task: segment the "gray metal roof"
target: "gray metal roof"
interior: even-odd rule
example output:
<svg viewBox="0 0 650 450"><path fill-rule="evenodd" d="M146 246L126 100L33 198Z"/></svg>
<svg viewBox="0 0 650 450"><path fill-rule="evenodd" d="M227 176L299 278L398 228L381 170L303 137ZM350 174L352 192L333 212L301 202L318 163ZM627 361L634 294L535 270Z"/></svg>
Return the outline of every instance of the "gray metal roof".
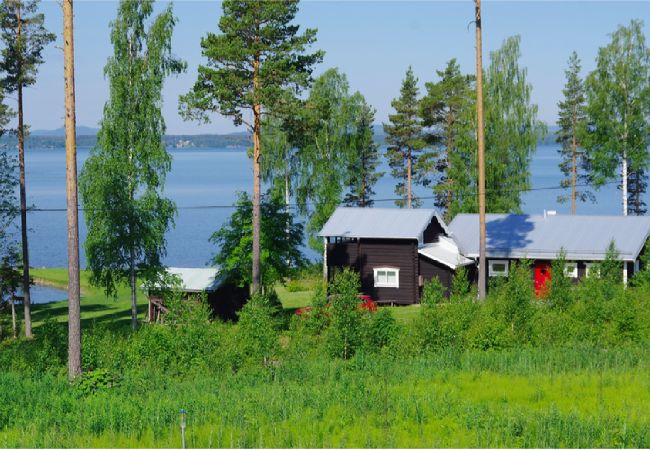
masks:
<svg viewBox="0 0 650 450"><path fill-rule="evenodd" d="M473 264L473 260L467 258L460 254L458 247L452 238L440 237L438 242L425 244L424 246L419 247L418 252L419 254L436 261L454 270L458 267Z"/></svg>
<svg viewBox="0 0 650 450"><path fill-rule="evenodd" d="M387 208L368 208L338 207L324 226L319 235L325 237L374 238L405 239L419 239L431 220L435 217L446 232L448 231L445 223L434 209L409 209Z"/></svg>
<svg viewBox="0 0 650 450"><path fill-rule="evenodd" d="M178 277L181 283L181 289L186 292L208 292L216 290L220 285L223 280L219 276L219 268L184 268L170 267L166 269L168 274ZM160 283L155 283L148 288L157 289L166 288Z"/></svg>
<svg viewBox="0 0 650 450"><path fill-rule="evenodd" d="M486 214L487 257L546 259L554 259L562 249L566 252L566 259L571 260L604 260L609 242L614 241L621 260L633 261L637 258L650 233L650 217L634 216L528 215L501 214ZM449 225L452 236L459 245L462 253L469 257L478 257L479 245L479 220L477 214L459 214Z"/></svg>

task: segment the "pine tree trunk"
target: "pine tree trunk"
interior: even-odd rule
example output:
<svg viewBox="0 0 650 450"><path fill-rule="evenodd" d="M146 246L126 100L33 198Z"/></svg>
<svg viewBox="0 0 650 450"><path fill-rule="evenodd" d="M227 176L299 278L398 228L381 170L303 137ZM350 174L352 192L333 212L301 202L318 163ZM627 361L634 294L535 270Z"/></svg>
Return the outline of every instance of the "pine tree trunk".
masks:
<svg viewBox="0 0 650 450"><path fill-rule="evenodd" d="M28 241L27 213L26 198L25 163L23 108L23 100L22 87L20 84L17 89L18 93L18 136L19 156L20 200L22 251L23 273L24 320L25 324L25 337L32 337L31 309L30 290L29 260Z"/></svg>
<svg viewBox="0 0 650 450"><path fill-rule="evenodd" d="M576 191L577 169L577 148L575 132L575 126L573 130L572 143L572 175L571 184L572 188L571 195L571 210L573 215L577 214L576 213Z"/></svg>
<svg viewBox="0 0 650 450"><path fill-rule="evenodd" d="M361 177L361 184L360 201L360 205L363 209L366 205L365 192L366 179L365 172L364 172Z"/></svg>
<svg viewBox="0 0 650 450"><path fill-rule="evenodd" d="M64 62L65 96L66 171L67 193L68 246L68 376L71 381L81 374L81 337L80 304L79 253L78 205L76 139L75 89L74 72L73 6L72 0L63 0L64 30Z"/></svg>
<svg viewBox="0 0 650 450"><path fill-rule="evenodd" d="M252 210L252 293L256 293L260 291L261 287L261 207L261 173L260 169L261 151L261 104L256 101L253 107L253 114L254 118L253 129L253 187ZM256 55L254 63L253 88L253 96L256 97L259 87L259 72L260 56Z"/></svg>
<svg viewBox="0 0 650 450"><path fill-rule="evenodd" d="M12 324L12 331L13 339L17 339L17 321L15 303L15 294L13 291L11 294L10 300L11 304Z"/></svg>
<svg viewBox="0 0 650 450"><path fill-rule="evenodd" d="M482 41L481 30L482 26L481 17L481 0L475 0L476 46L476 66L477 108L478 174L479 228L479 267L478 286L479 300L484 301L486 297L487 274L486 253L486 232L485 217L486 209L485 186L485 159L484 136L483 111L483 84L482 61Z"/></svg>
<svg viewBox="0 0 650 450"><path fill-rule="evenodd" d="M412 158L411 151L409 148L407 155L407 206L409 209L412 208L412 188L411 184L412 174Z"/></svg>
<svg viewBox="0 0 650 450"><path fill-rule="evenodd" d="M625 147L623 151L622 164L622 193L623 211L623 215L626 216L628 215L628 166L627 151Z"/></svg>

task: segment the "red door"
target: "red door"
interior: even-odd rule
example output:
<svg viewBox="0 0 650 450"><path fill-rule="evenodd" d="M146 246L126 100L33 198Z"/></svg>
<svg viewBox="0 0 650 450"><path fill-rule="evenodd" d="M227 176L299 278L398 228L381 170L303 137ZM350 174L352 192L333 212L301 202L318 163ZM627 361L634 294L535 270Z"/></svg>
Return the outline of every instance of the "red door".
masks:
<svg viewBox="0 0 650 450"><path fill-rule="evenodd" d="M536 296L541 297L546 297L547 292L549 287L550 287L548 283L551 279L551 267L550 263L546 262L536 262L534 270L534 276L535 292Z"/></svg>

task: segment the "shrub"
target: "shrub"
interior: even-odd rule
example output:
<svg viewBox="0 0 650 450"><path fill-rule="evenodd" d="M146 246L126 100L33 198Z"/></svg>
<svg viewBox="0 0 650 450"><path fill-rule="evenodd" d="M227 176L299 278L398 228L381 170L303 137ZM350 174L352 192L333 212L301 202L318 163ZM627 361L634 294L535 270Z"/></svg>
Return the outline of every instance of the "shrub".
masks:
<svg viewBox="0 0 650 450"><path fill-rule="evenodd" d="M377 313L370 315L369 319L366 324L367 328L366 335L366 345L372 349L379 349L390 346L394 341L397 335L398 331L397 323L390 310L382 307Z"/></svg>
<svg viewBox="0 0 650 450"><path fill-rule="evenodd" d="M244 359L250 359L254 361L262 361L265 366L269 365L277 351L278 341L277 295L273 292L255 294L244 306L239 314L239 320L236 338Z"/></svg>
<svg viewBox="0 0 650 450"><path fill-rule="evenodd" d="M565 275L566 260L564 250L562 250L558 256L558 258L552 262L551 272L552 276L549 285L547 298L551 307L560 309L561 310L566 310L572 301L573 297L571 292L572 286L572 280Z"/></svg>
<svg viewBox="0 0 650 450"><path fill-rule="evenodd" d="M457 268L452 279L451 294L451 299L456 300L461 299L466 297L470 294L471 290L471 284L468 276L468 272L465 266L461 266Z"/></svg>
<svg viewBox="0 0 650 450"><path fill-rule="evenodd" d="M345 269L335 275L330 285L330 305L329 309L330 319L329 326L326 333L326 341L328 349L331 355L347 359L353 356L356 350L362 342L362 330L361 323L363 315L368 313L358 307L361 301L358 297L360 285L360 279L358 273Z"/></svg>
<svg viewBox="0 0 650 450"><path fill-rule="evenodd" d="M532 302L534 298L533 284L530 272L530 261L522 260L512 265L507 280L496 285L492 293L487 300L486 305L493 318L506 326L510 331L515 342L525 343L529 341L531 336L531 321L533 314Z"/></svg>
<svg viewBox="0 0 650 450"><path fill-rule="evenodd" d="M445 290L443 286L438 278L434 277L428 282L424 284L421 299L421 303L425 308L442 303L445 299Z"/></svg>

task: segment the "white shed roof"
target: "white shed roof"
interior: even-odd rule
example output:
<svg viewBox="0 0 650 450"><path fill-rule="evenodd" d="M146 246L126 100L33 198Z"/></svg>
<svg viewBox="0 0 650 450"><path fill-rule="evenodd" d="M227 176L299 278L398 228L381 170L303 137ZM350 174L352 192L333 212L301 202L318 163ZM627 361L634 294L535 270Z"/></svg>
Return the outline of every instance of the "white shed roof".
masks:
<svg viewBox="0 0 650 450"><path fill-rule="evenodd" d="M418 253L430 259L438 262L454 270L458 267L473 264L474 261L461 255L459 250L453 239L442 236L441 235L438 242L426 244L418 249Z"/></svg>
<svg viewBox="0 0 650 450"><path fill-rule="evenodd" d="M604 260L609 243L614 241L621 260L632 261L638 257L650 233L650 217L640 216L523 215L506 214L486 214L487 257L546 259L555 259L563 248L568 260ZM479 226L477 214L458 214L449 225L452 235L465 256L478 258L479 244Z"/></svg>
<svg viewBox="0 0 650 450"><path fill-rule="evenodd" d="M216 290L220 285L222 280L219 276L219 268L184 268L170 267L166 269L168 274L177 276L181 282L182 290L188 292L208 292ZM150 287L153 289L160 289L165 287L158 283Z"/></svg>
<svg viewBox="0 0 650 450"><path fill-rule="evenodd" d="M432 209L370 208L338 207L324 226L319 235L325 237L372 238L397 239L418 239L434 217L438 220L443 229L447 232L447 226L434 208Z"/></svg>

